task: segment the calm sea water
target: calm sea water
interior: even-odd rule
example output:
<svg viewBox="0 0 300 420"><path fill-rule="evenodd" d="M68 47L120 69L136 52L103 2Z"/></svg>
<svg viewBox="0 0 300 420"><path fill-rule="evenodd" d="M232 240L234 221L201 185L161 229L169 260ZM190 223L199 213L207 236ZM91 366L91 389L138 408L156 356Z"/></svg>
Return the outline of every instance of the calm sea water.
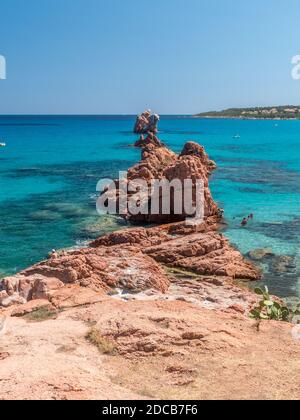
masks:
<svg viewBox="0 0 300 420"><path fill-rule="evenodd" d="M0 117L0 140L7 143L6 148L0 148L0 271L4 274L11 274L45 257L52 248L72 247L108 231L123 227L124 223L115 218L98 216L95 209L96 185L99 178L116 176L119 170L125 170L140 158L140 151L128 146L138 138L131 133L134 117L107 116L91 117L25 117ZM271 248L276 255L292 256L291 264L284 273L275 273L270 264L264 265L264 282L270 286L272 292L285 296L300 296L300 121L277 121L202 120L185 117L163 117L160 126L160 138L175 151L180 151L187 140L194 140L202 144L219 167L210 181L214 197L224 209L228 226L225 233L244 254L255 248ZM254 213L254 220L245 230L240 227L241 219L250 213ZM237 133L241 138L234 138Z"/></svg>

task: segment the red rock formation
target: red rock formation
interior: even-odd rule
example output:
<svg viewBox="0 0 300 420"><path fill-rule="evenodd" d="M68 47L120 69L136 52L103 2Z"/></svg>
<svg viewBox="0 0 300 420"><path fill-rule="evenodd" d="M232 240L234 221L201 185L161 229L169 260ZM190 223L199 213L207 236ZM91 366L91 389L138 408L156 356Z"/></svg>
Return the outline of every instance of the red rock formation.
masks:
<svg viewBox="0 0 300 420"><path fill-rule="evenodd" d="M155 295L158 300L161 293L168 294L168 299L188 297L197 303L213 299L218 302L217 307L225 309L232 307L239 308L240 312L249 310L253 297L249 292L242 292L232 283L233 279L255 280L259 278L259 272L251 263L245 260L239 252L231 247L225 237L216 231L220 220L220 211L211 196L208 183L208 176L216 166L208 157L202 147L191 141L184 146L182 153L178 156L161 143L153 134L146 139L140 139L142 148L142 161L128 170L128 179L144 178L148 181L154 178L171 180L175 179L202 179L205 187L205 218L202 223L196 224L185 222L170 223L148 228L134 228L118 231L100 238L93 242L90 247L68 252L54 253L51 258L25 270L15 276L4 279L0 296L0 305L5 307L38 299L47 300L58 307L65 301L74 302L71 295L77 286L76 294L82 296L81 301L88 299L94 300L95 296L80 290L86 288L101 295L108 293L116 293L118 289L127 294L147 293L152 290L149 296ZM198 275L198 285L185 282L181 287L178 277L167 275L160 264L176 269L184 270ZM143 215L128 217L132 221L152 221L169 222L176 219L176 215L159 215L144 219ZM215 294L214 298L210 297L209 289L213 289ZM243 298L236 297L240 292ZM184 214L178 218L185 218ZM216 288L216 284L223 287Z"/></svg>
<svg viewBox="0 0 300 420"><path fill-rule="evenodd" d="M151 143L153 146L160 147L165 147L165 145L157 138L158 137L152 134L154 133L149 133L146 139L142 134L139 139L139 140L136 141L134 145L135 147L144 148L150 145Z"/></svg>
<svg viewBox="0 0 300 420"><path fill-rule="evenodd" d="M158 262L173 267L183 268L188 271L192 271L201 275L220 276L226 276L232 278L255 280L259 279L259 271L236 250L229 245L228 241L223 235L218 233L213 230L206 224L190 228L190 232L186 226L182 234L180 228L184 227L185 223L178 223L169 225L151 228L142 228L122 230L100 238L90 245L95 247L103 245L110 246L118 244L131 244L140 248L142 252L150 256Z"/></svg>
<svg viewBox="0 0 300 420"><path fill-rule="evenodd" d="M147 228L143 227L121 230L99 238L87 248L52 254L51 258L25 270L15 276L4 279L0 293L1 375L0 399L143 399L147 398L200 399L299 399L299 374L295 371L300 355L297 326L271 321L258 323L246 316L258 298L249 290L238 285L235 279L255 280L260 276L258 270L230 245L225 237L217 231L221 215L211 197L208 185L208 176L215 166L208 158L203 149L195 143L187 143L179 157L159 142L143 144L143 160L129 171L132 178L140 176L148 180L154 177L201 176L206 186L206 217L202 224L190 224L182 221ZM101 345L98 349L85 339L92 325L103 343L114 345L114 355L101 355ZM28 319L39 319L39 311L49 316L49 321L28 323ZM277 260L278 270L289 262ZM252 258L261 256L258 251Z"/></svg>
<svg viewBox="0 0 300 420"><path fill-rule="evenodd" d="M140 193L140 203L150 210L147 214L132 214L128 208L126 213L121 215L129 221L133 223L167 223L185 220L189 216L183 204L181 212L175 211L175 201L179 200L183 203L185 189L184 182L187 180L192 180L193 185L191 193L192 195L192 205L195 207L200 198L196 196L196 182L203 182L204 198L204 211L205 217L217 215L220 216L220 211L212 198L208 180L211 173L216 168L216 164L210 160L205 152L203 147L193 142L189 142L185 145L181 154L177 155L166 147L155 135L151 134L145 139L142 136L135 146L142 148L142 158L140 162L128 170L127 179L121 182L116 181L117 188L116 197L116 208L119 209L119 200L127 191L129 183L141 179L148 182L148 190ZM174 190L171 188L170 211L165 215L160 204L158 212L152 211L151 205L154 200L154 196L149 193L153 180L164 181L178 181L182 187L182 193L174 197ZM129 198L136 195L136 191L127 193ZM159 192L159 200L155 197L158 203L163 195L162 189ZM105 198L113 199L111 193L106 193Z"/></svg>
<svg viewBox="0 0 300 420"><path fill-rule="evenodd" d="M175 400L198 399L204 400L219 399L225 400L288 399L300 400L299 369L300 347L294 333L297 326L282 322L262 321L260 325L236 311L208 310L182 300L170 301L125 301L106 296L98 297L98 303L87 304L89 298L83 299L82 292L91 293L90 289L67 285L57 293L73 292L72 297L59 302L73 306L55 313L55 309L45 301L33 301L15 308L14 315L7 321L6 332L1 333L0 359L1 371L0 400L106 400L170 399ZM112 355L104 355L84 338L92 327L106 343L113 343L115 351ZM48 309L54 316L46 322L28 322L28 314L33 307ZM226 292L225 284L216 287ZM213 295L207 298L207 303L211 302Z"/></svg>
<svg viewBox="0 0 300 420"><path fill-rule="evenodd" d="M158 131L158 123L160 119L159 115L155 114L151 114L151 110L148 110L143 113L142 114L137 116L136 122L134 128L134 133L139 134L153 133L157 133Z"/></svg>
<svg viewBox="0 0 300 420"><path fill-rule="evenodd" d="M149 289L153 289L163 292L167 291L170 283L164 272L153 259L141 253L139 249L131 246L121 247L109 247L87 248L67 253L62 256L44 261L29 268L12 277L6 278L3 283L4 290L0 299L0 305L7 306L16 303L24 303L29 300L36 299L47 299L51 297L54 291L61 289L64 285L71 284L90 288L96 292L107 293L114 289L119 288L135 293Z"/></svg>

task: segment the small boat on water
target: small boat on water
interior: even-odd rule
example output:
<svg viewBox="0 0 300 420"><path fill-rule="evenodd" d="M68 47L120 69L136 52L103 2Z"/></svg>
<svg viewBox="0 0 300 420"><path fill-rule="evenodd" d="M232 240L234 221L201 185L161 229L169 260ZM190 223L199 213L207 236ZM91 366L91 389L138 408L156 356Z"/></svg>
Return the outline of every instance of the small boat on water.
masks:
<svg viewBox="0 0 300 420"><path fill-rule="evenodd" d="M6 143L0 143L0 147L5 147L6 145Z"/></svg>
<svg viewBox="0 0 300 420"><path fill-rule="evenodd" d="M233 136L233 139L239 139L242 137L238 134L237 134Z"/></svg>

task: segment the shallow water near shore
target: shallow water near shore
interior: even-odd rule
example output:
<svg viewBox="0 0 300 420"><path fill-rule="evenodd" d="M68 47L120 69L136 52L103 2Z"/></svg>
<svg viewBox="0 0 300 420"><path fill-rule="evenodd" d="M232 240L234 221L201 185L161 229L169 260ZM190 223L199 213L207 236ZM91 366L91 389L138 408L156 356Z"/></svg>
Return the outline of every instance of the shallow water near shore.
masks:
<svg viewBox="0 0 300 420"><path fill-rule="evenodd" d="M112 178L118 175L118 170L125 170L140 159L140 151L130 146L138 138L131 133L134 117L124 116L59 117L0 117L0 139L8 145L0 150L0 273L11 274L44 258L52 248L79 246L101 234L124 227L125 223L116 218L97 215L95 207L97 181L101 178ZM165 117L160 122L160 138L175 151L180 151L187 140L194 140L204 145L211 158L217 162L218 169L211 178L211 187L215 199L224 210L227 223L225 234L245 255L255 248L270 248L276 257L290 256L289 263L284 266L274 263L274 259L261 261L264 271L263 284L268 284L272 293L285 297L300 297L300 121L258 121L198 119L181 116ZM244 229L240 227L241 219L252 212L255 219Z"/></svg>

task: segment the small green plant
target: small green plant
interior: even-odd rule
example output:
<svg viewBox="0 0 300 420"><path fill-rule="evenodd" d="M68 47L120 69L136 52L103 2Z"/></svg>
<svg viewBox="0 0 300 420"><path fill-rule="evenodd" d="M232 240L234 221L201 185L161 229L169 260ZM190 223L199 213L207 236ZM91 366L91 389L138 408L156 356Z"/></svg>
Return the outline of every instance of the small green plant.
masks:
<svg viewBox="0 0 300 420"><path fill-rule="evenodd" d="M250 318L258 320L275 320L288 322L290 320L291 314L290 310L288 308L273 300L270 295L267 286L265 286L264 290L260 288L256 288L255 291L256 294L262 297L262 299L257 306L253 308L250 312Z"/></svg>
<svg viewBox="0 0 300 420"><path fill-rule="evenodd" d="M100 352L100 353L108 355L116 355L117 353L117 348L115 344L108 340L100 334L100 332L94 328L91 328L85 337L87 341L96 346Z"/></svg>
<svg viewBox="0 0 300 420"><path fill-rule="evenodd" d="M112 289L107 293L109 297L110 296L114 296L118 295L118 291L116 289Z"/></svg>
<svg viewBox="0 0 300 420"><path fill-rule="evenodd" d="M57 312L46 307L41 307L29 313L24 315L23 318L31 322L42 322L47 320L54 319L57 317Z"/></svg>

